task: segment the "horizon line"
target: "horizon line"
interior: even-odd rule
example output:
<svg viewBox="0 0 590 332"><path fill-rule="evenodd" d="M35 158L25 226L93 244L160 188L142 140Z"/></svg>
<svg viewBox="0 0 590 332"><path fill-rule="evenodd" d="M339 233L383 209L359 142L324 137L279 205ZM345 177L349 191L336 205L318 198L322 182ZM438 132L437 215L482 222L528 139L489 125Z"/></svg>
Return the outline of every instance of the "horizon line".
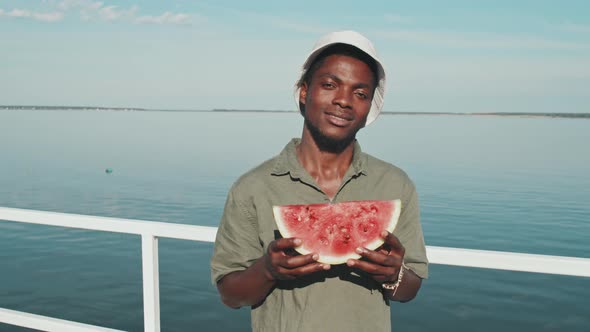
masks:
<svg viewBox="0 0 590 332"><path fill-rule="evenodd" d="M0 105L0 110L89 110L112 111L132 111L155 112L231 112L254 113L296 113L299 111L293 110L274 110L252 109L233 109L217 108L205 110L191 109L176 109L154 108L124 107L94 106L71 106L61 105L57 106L45 105ZM433 111L429 112L403 111L382 111L381 115L455 115L474 116L481 115L504 116L529 116L552 117L583 118L590 118L590 112L495 112L437 112Z"/></svg>

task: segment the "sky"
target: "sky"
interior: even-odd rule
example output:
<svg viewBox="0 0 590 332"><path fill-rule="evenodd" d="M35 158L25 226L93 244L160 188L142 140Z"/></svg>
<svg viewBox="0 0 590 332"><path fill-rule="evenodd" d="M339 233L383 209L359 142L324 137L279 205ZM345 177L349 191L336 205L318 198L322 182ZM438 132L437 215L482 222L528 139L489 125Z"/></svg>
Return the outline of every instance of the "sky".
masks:
<svg viewBox="0 0 590 332"><path fill-rule="evenodd" d="M355 30L367 36L374 44L388 72L384 111L397 112L590 112L590 1L503 1L394 1L197 1L105 1L84 0L0 1L0 105L26 105L132 107L156 109L205 110L211 109L296 110L293 88L303 62L317 39L324 34L339 30Z"/></svg>

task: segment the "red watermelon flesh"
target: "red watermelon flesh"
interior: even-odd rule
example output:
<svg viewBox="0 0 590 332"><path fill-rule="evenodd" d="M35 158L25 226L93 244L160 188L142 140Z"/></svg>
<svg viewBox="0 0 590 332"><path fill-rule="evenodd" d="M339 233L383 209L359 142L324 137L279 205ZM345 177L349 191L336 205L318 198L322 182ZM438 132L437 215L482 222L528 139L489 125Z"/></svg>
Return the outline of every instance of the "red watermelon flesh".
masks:
<svg viewBox="0 0 590 332"><path fill-rule="evenodd" d="M352 258L361 258L354 250L359 247L364 247L373 250L384 244L380 234L384 229L392 233L397 224L401 209L401 200L388 201L378 200L354 201L337 203L273 206L274 217L281 235L286 238L295 237L302 239L302 245L294 249L301 254L319 253L319 262L329 264L341 264Z"/></svg>

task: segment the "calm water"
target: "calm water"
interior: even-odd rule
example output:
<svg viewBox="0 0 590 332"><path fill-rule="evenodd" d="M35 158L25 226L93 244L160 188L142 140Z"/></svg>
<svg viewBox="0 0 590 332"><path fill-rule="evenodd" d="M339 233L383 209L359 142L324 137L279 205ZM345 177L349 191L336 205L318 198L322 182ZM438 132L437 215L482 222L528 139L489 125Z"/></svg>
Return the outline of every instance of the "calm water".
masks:
<svg viewBox="0 0 590 332"><path fill-rule="evenodd" d="M32 111L0 111L0 206L213 226L217 225L228 188L241 173L279 152L291 137L300 136L302 120L298 114ZM590 120L445 116L383 116L358 137L365 151L404 168L418 184L425 237L428 245L589 257L590 211ZM143 329L141 281L140 239L136 236L28 225L0 221L0 307L137 332ZM583 278L433 265L417 299L410 303L391 305L394 331L452 330L463 331L587 331L590 323L587 302L590 297L590 279ZM223 307L210 281L208 261L213 244L164 239L160 240L161 319L163 331L249 331L249 309L232 310ZM25 331L1 323L0 331ZM113 174L105 174L105 168L113 168Z"/></svg>

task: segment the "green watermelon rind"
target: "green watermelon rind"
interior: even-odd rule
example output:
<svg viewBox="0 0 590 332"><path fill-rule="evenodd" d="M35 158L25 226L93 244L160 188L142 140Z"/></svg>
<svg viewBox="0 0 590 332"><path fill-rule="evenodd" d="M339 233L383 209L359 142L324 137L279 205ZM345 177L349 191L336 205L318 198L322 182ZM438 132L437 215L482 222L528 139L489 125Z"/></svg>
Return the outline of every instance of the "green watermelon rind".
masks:
<svg viewBox="0 0 590 332"><path fill-rule="evenodd" d="M320 255L318 262L331 265L336 265L345 263L350 259L358 259L362 256L354 252L349 254L336 256L324 255ZM283 219L280 211L283 206L273 206L273 213L278 230L283 238L297 237L289 231L285 226L286 223ZM390 233L393 233L398 222L402 207L401 200L397 199L388 201L393 203L394 208L392 216L384 230L386 230ZM374 250L380 247L384 242L384 238L378 237L373 241L364 246L366 248L370 250ZM305 242L301 246L293 248L302 255L305 255L313 253L305 247Z"/></svg>

